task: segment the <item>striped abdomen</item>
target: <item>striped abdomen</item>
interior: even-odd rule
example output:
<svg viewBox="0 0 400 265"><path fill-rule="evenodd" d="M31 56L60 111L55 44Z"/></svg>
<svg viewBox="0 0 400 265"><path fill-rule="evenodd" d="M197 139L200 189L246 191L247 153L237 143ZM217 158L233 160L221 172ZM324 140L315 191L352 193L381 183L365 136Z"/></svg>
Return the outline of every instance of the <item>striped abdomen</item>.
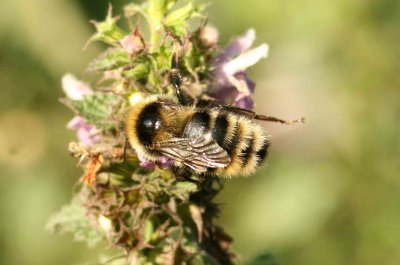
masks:
<svg viewBox="0 0 400 265"><path fill-rule="evenodd" d="M269 142L265 131L259 126L246 117L233 113L211 108L212 109L201 109L195 110L193 114L186 124L182 137L187 138L197 137L207 133L211 133L213 139L224 149L225 149L231 158L231 162L227 167L215 169L209 167L208 172L209 173L221 176L248 175L254 172L263 162L267 154L267 150L269 146Z"/></svg>

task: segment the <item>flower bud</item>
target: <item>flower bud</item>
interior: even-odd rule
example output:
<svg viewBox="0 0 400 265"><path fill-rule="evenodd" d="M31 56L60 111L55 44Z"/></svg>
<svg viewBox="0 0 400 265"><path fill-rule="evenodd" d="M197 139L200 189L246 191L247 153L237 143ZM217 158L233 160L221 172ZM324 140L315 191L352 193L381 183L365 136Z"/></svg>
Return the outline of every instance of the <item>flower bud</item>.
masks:
<svg viewBox="0 0 400 265"><path fill-rule="evenodd" d="M140 52L145 48L145 44L142 36L140 32L137 27L137 29L134 32L124 37L120 42L120 43L125 50L125 51L131 55L134 55Z"/></svg>
<svg viewBox="0 0 400 265"><path fill-rule="evenodd" d="M212 26L205 26L205 27L201 29L199 37L201 42L204 46L204 47L209 48L215 46L218 42L219 33L218 32L216 28Z"/></svg>
<svg viewBox="0 0 400 265"><path fill-rule="evenodd" d="M98 219L98 223L100 227L103 231L107 233L111 231L112 227L112 223L110 219L103 215L99 215Z"/></svg>
<svg viewBox="0 0 400 265"><path fill-rule="evenodd" d="M136 93L132 93L129 97L129 102L131 106L134 106L135 105L144 99L143 94L139 92L134 92Z"/></svg>

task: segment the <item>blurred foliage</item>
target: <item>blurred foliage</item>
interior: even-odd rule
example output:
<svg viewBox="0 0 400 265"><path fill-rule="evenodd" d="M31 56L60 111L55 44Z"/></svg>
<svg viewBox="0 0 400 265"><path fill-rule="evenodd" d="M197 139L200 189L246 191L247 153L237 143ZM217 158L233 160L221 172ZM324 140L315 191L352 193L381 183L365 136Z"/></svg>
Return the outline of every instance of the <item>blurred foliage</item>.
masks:
<svg viewBox="0 0 400 265"><path fill-rule="evenodd" d="M300 0L296 1L260 0L237 1L217 0L209 8L209 21L220 29L221 43L253 26L258 31L258 42L267 42L271 45L270 58L257 67L252 76L257 83L256 96L258 111L284 117L307 116L307 125L288 128L272 124L264 124L272 135L273 144L267 168L251 178L229 180L220 199L224 206L221 222L235 239L235 249L242 254L244 263L264 251L271 252L279 264L400 264L400 212L399 173L400 143L398 139L400 128L397 118L400 114L400 34L400 2L395 0L332 1ZM49 215L70 199L72 185L79 174L65 150L65 145L76 136L65 130L65 125L72 115L57 100L61 96L60 77L67 71L83 74L90 60L101 49L93 44L82 54L82 48L92 32L88 19L101 20L106 12L109 1L98 0L52 1L45 4L37 0L20 1L0 1L0 81L2 94L0 100L0 212L0 264L77 264L95 257L104 247L88 250L80 243L71 243L71 238L48 235L43 229ZM110 1L118 12L127 1Z"/></svg>

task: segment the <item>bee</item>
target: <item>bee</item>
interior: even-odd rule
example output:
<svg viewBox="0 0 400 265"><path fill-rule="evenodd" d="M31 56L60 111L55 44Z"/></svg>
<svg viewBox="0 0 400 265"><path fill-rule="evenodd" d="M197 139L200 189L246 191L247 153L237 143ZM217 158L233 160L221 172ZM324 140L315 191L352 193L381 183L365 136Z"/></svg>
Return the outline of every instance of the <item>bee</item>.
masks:
<svg viewBox="0 0 400 265"><path fill-rule="evenodd" d="M181 79L173 58L170 80L175 89L176 96L156 95L149 97L139 102L127 112L125 120L125 132L129 143L136 151L138 155L154 162L163 156L174 159L174 165L178 168L186 168L197 174L203 173L223 177L230 177L240 175L249 175L255 172L263 163L267 156L270 143L269 137L264 129L253 120L260 120L278 122L285 124L291 124L299 121L287 121L272 117L258 114L249 110L226 105L221 105L211 102L203 102L195 104L184 94L180 87Z"/></svg>

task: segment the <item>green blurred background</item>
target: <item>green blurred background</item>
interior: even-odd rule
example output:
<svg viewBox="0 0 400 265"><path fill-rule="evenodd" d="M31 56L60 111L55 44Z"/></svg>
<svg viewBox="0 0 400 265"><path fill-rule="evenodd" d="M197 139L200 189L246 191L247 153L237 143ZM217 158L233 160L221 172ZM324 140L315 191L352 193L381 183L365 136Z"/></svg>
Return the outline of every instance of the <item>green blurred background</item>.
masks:
<svg viewBox="0 0 400 265"><path fill-rule="evenodd" d="M284 118L307 117L307 124L289 127L273 124L264 124L272 136L273 143L267 167L251 178L229 180L218 201L224 204L220 222L235 239L234 248L242 255L243 263L259 254L271 252L280 264L400 264L400 5L399 0L339 0L335 1L307 0L288 1L274 0L250 0L244 1L214 0L209 8L209 21L220 29L220 43L225 44L252 26L258 33L257 44L267 42L271 47L269 58L251 69L250 74L257 83L256 99L258 112L271 114ZM0 264L81 264L95 259L106 247L88 249L84 243L73 242L72 236L49 235L44 229L48 217L70 200L73 185L82 173L66 150L68 142L76 138L74 133L66 130L66 124L72 116L71 112L57 101L62 95L60 79L67 71L83 79L94 80L83 72L89 61L104 48L96 43L83 53L82 48L94 30L87 20L104 18L109 1L98 0L16 1L0 1ZM130 1L111 1L116 13L121 13L123 5Z"/></svg>

